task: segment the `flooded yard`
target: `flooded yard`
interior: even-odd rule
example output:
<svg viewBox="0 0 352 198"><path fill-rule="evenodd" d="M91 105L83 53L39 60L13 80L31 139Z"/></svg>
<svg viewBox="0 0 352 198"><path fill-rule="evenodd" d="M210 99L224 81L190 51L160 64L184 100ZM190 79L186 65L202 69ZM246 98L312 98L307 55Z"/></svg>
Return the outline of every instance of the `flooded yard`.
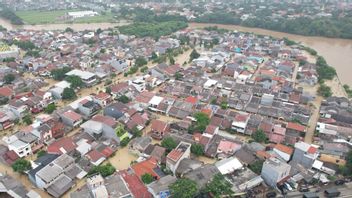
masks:
<svg viewBox="0 0 352 198"><path fill-rule="evenodd" d="M107 162L111 163L117 170L123 170L129 168L130 164L134 161L137 160L138 156L131 154L128 149L128 146L127 146L123 148L121 148L115 152L114 156L108 159Z"/></svg>

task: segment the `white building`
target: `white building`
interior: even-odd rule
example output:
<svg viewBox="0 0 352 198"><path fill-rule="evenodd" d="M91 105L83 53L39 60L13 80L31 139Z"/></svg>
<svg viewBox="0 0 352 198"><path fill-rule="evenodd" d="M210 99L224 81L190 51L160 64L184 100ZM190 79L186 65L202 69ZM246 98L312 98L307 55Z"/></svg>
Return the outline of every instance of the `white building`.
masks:
<svg viewBox="0 0 352 198"><path fill-rule="evenodd" d="M92 86L96 81L96 75L93 73L86 71L79 70L77 69L73 69L75 70L71 70L71 71L65 74L68 76L77 76L81 78L84 83L88 86Z"/></svg>
<svg viewBox="0 0 352 198"><path fill-rule="evenodd" d="M98 13L93 11L78 11L74 12L68 12L67 15L72 18L75 19L85 17L90 17L98 15Z"/></svg>
<svg viewBox="0 0 352 198"><path fill-rule="evenodd" d="M166 166L169 170L170 169L174 175L181 161L186 158L190 158L190 152L191 154L190 148L191 150L191 144L184 142L180 142L178 146L170 152L167 156L166 162Z"/></svg>
<svg viewBox="0 0 352 198"><path fill-rule="evenodd" d="M24 157L30 154L32 154L31 145L28 143L21 141L17 136L13 135L9 137L4 137L2 140L7 144L8 148L10 151L14 151L20 158Z"/></svg>
<svg viewBox="0 0 352 198"><path fill-rule="evenodd" d="M268 158L263 164L261 175L265 182L265 183L269 185L269 186L276 187L277 183L288 177L290 172L291 166L285 162L282 161L276 158Z"/></svg>

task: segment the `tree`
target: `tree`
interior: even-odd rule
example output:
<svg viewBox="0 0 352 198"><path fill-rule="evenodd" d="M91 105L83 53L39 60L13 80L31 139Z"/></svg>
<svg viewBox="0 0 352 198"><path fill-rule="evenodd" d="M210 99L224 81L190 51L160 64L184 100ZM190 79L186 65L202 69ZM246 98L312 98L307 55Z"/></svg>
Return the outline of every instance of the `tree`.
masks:
<svg viewBox="0 0 352 198"><path fill-rule="evenodd" d="M131 131L134 137L141 137L142 135L142 131L137 128L139 127L135 126L134 126Z"/></svg>
<svg viewBox="0 0 352 198"><path fill-rule="evenodd" d="M138 57L137 59L136 57L135 64L138 68L139 67L146 65L148 63L146 59L142 57Z"/></svg>
<svg viewBox="0 0 352 198"><path fill-rule="evenodd" d="M142 180L144 184L149 184L153 182L154 180L153 176L151 175L152 174L146 173L141 176L141 180Z"/></svg>
<svg viewBox="0 0 352 198"><path fill-rule="evenodd" d="M130 138L129 137L125 137L124 139L120 141L120 146L123 147L127 146L130 141Z"/></svg>
<svg viewBox="0 0 352 198"><path fill-rule="evenodd" d="M84 83L80 77L75 75L69 75L71 76L67 76L65 79L66 81L70 83L70 87L74 89L83 87L84 85Z"/></svg>
<svg viewBox="0 0 352 198"><path fill-rule="evenodd" d="M177 147L177 144L174 139L170 137L167 137L163 139L161 143L161 146L167 149L165 150L168 152L169 152L173 149Z"/></svg>
<svg viewBox="0 0 352 198"><path fill-rule="evenodd" d="M130 98L129 98L125 95L123 95L119 97L118 100L119 101L125 104L129 103L130 102Z"/></svg>
<svg viewBox="0 0 352 198"><path fill-rule="evenodd" d="M66 73L70 71L72 69L68 67L62 67L64 68L55 69L51 71L51 76L52 76L54 80L56 80L60 81L64 79L66 75Z"/></svg>
<svg viewBox="0 0 352 198"><path fill-rule="evenodd" d="M28 125L32 124L32 118L30 114L25 115L22 119L22 121Z"/></svg>
<svg viewBox="0 0 352 198"><path fill-rule="evenodd" d="M106 87L105 92L106 93L111 94L111 87Z"/></svg>
<svg viewBox="0 0 352 198"><path fill-rule="evenodd" d="M109 163L105 165L94 166L88 173L89 176L94 175L98 173L102 175L104 177L106 177L113 174L116 170L116 168Z"/></svg>
<svg viewBox="0 0 352 198"><path fill-rule="evenodd" d="M332 96L332 92L330 87L325 85L326 84L320 84L319 88L318 89L318 94L321 96L326 97L324 98L330 97Z"/></svg>
<svg viewBox="0 0 352 198"><path fill-rule="evenodd" d="M72 28L68 27L65 29L65 32L69 32L73 33L74 31Z"/></svg>
<svg viewBox="0 0 352 198"><path fill-rule="evenodd" d="M145 73L148 69L148 67L146 66L143 67L139 70L143 73Z"/></svg>
<svg viewBox="0 0 352 198"><path fill-rule="evenodd" d="M197 194L198 191L197 186L195 182L189 179L185 178L180 178L182 179L179 179L174 183L169 186L170 192L172 197L179 198L194 198Z"/></svg>
<svg viewBox="0 0 352 198"><path fill-rule="evenodd" d="M45 155L46 155L47 152L43 150L41 150L37 152L37 158L39 158Z"/></svg>
<svg viewBox="0 0 352 198"><path fill-rule="evenodd" d="M229 196L234 193L233 192L231 189L232 185L224 178L224 176L219 173L214 176L211 182L206 184L205 191L212 194L214 197L219 198L223 196L224 195Z"/></svg>
<svg viewBox="0 0 352 198"><path fill-rule="evenodd" d="M56 110L56 106L55 103L52 103L50 104L46 107L44 111L45 111L45 113L51 114L52 113Z"/></svg>
<svg viewBox="0 0 352 198"><path fill-rule="evenodd" d="M248 168L254 172L255 173L259 175L261 174L262 167L264 162L263 160L258 160L248 166Z"/></svg>
<svg viewBox="0 0 352 198"><path fill-rule="evenodd" d="M194 48L190 55L190 61L191 61L200 57L200 55Z"/></svg>
<svg viewBox="0 0 352 198"><path fill-rule="evenodd" d="M226 101L222 101L220 105L221 107L221 109L227 109L228 107L228 103Z"/></svg>
<svg viewBox="0 0 352 198"><path fill-rule="evenodd" d="M176 72L174 77L175 77L176 80L181 80L183 76L182 75L180 72Z"/></svg>
<svg viewBox="0 0 352 198"><path fill-rule="evenodd" d="M24 173L26 171L30 170L31 168L31 164L28 160L24 159L19 159L15 161L12 165L12 167L15 172Z"/></svg>
<svg viewBox="0 0 352 198"><path fill-rule="evenodd" d="M192 144L191 148L191 152L197 156L200 156L204 154L204 149L203 145L199 144Z"/></svg>
<svg viewBox="0 0 352 198"><path fill-rule="evenodd" d="M151 59L154 60L158 58L158 55L154 52L152 52Z"/></svg>
<svg viewBox="0 0 352 198"><path fill-rule="evenodd" d="M261 143L266 141L267 137L265 133L262 129L258 129L257 131L252 134L252 138L257 142L260 142Z"/></svg>
<svg viewBox="0 0 352 198"><path fill-rule="evenodd" d="M190 133L199 132L201 133L204 132L204 131L209 124L210 123L210 119L209 119L208 115L202 112L199 112L195 113L193 117L194 117L196 121L195 124L191 125L189 129L189 131Z"/></svg>
<svg viewBox="0 0 352 198"><path fill-rule="evenodd" d="M171 65L174 65L175 63L175 59L171 56L169 56L169 60Z"/></svg>
<svg viewBox="0 0 352 198"><path fill-rule="evenodd" d="M65 88L63 91L62 95L62 99L66 100L70 100L75 98L77 97L75 92L74 89L70 88Z"/></svg>
<svg viewBox="0 0 352 198"><path fill-rule="evenodd" d="M352 176L352 150L348 152L346 158L346 163L345 165L340 167L340 171L339 172L343 174L345 176Z"/></svg>
<svg viewBox="0 0 352 198"><path fill-rule="evenodd" d="M15 80L15 76L12 74L6 74L3 78L3 79L5 83L6 84L10 84Z"/></svg>

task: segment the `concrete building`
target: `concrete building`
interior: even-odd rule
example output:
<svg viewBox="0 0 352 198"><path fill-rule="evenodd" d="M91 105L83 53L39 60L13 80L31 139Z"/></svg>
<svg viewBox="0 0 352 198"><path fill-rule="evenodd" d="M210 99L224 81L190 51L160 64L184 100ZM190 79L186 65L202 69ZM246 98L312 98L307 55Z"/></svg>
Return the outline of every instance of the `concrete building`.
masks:
<svg viewBox="0 0 352 198"><path fill-rule="evenodd" d="M174 149L167 155L166 164L167 168L170 169L175 175L176 170L182 159L189 158L190 156L191 150L190 152L191 146L191 144L184 142L180 142L178 146Z"/></svg>
<svg viewBox="0 0 352 198"><path fill-rule="evenodd" d="M93 11L78 11L74 12L68 12L67 15L72 18L74 19L86 17L92 17L98 15L98 13Z"/></svg>
<svg viewBox="0 0 352 198"><path fill-rule="evenodd" d="M293 154L292 161L301 165L308 169L311 168L314 162L318 157L319 155L317 147L313 146L310 144L303 142L297 142L295 145L295 150Z"/></svg>
<svg viewBox="0 0 352 198"><path fill-rule="evenodd" d="M290 172L291 166L285 162L280 160L276 158L268 158L263 164L261 175L267 185L274 187L278 184L277 183L288 177Z"/></svg>

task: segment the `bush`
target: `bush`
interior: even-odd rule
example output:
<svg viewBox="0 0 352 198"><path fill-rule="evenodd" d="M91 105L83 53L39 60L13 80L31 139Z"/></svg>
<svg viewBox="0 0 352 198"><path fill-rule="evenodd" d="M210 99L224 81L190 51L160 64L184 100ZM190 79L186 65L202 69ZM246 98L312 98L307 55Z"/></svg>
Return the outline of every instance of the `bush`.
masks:
<svg viewBox="0 0 352 198"><path fill-rule="evenodd" d="M202 156L204 153L204 149L203 145L199 144L192 144L191 149L191 153L195 154L197 156Z"/></svg>
<svg viewBox="0 0 352 198"><path fill-rule="evenodd" d="M251 164L248 166L250 170L251 170L255 173L259 175L261 174L262 167L264 162L263 160L258 160L256 161L252 164Z"/></svg>
<svg viewBox="0 0 352 198"><path fill-rule="evenodd" d="M77 97L75 92L74 89L70 88L65 88L63 91L62 95L62 99L67 100L75 99Z"/></svg>
<svg viewBox="0 0 352 198"><path fill-rule="evenodd" d="M24 173L26 171L31 169L31 163L27 160L23 159L19 159L15 161L12 165L12 167L15 172Z"/></svg>
<svg viewBox="0 0 352 198"><path fill-rule="evenodd" d="M262 129L258 129L257 131L252 134L252 138L257 142L260 142L261 143L266 141L267 139L267 137L265 133Z"/></svg>
<svg viewBox="0 0 352 198"><path fill-rule="evenodd" d="M130 138L129 137L125 137L124 139L120 141L120 146L123 147L127 146L130 141Z"/></svg>
<svg viewBox="0 0 352 198"><path fill-rule="evenodd" d="M45 113L49 114L53 113L56 109L56 107L55 103L52 103L50 104L46 107L44 111L45 111Z"/></svg>
<svg viewBox="0 0 352 198"><path fill-rule="evenodd" d="M102 175L104 177L106 177L113 174L116 170L116 168L109 163L105 165L94 166L88 173L88 176L90 176L94 175L98 173Z"/></svg>
<svg viewBox="0 0 352 198"><path fill-rule="evenodd" d="M153 182L154 180L153 176L151 174L147 173L145 173L145 174L141 176L141 180L142 180L144 184L149 184Z"/></svg>
<svg viewBox="0 0 352 198"><path fill-rule="evenodd" d="M165 150L168 152L169 152L173 149L177 147L177 144L174 139L170 137L167 137L163 139L161 143L161 146L167 149Z"/></svg>

